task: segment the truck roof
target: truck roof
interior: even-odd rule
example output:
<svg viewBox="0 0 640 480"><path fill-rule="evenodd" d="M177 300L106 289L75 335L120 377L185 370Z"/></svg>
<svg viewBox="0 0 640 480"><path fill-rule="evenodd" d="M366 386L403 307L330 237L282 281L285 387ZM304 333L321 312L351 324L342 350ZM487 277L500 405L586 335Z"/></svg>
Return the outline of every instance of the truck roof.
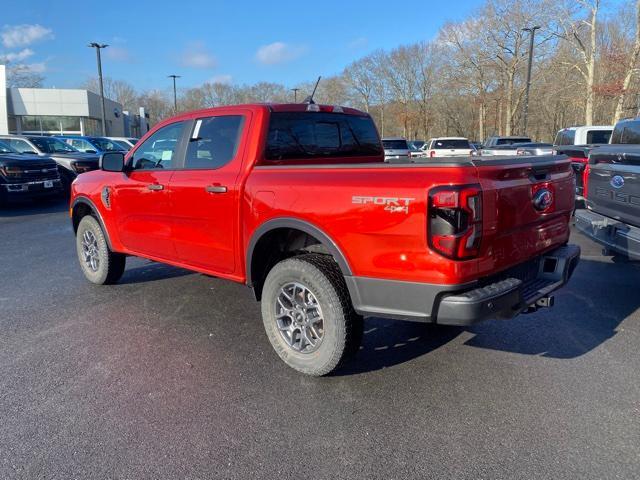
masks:
<svg viewBox="0 0 640 480"><path fill-rule="evenodd" d="M596 130L609 130L613 129L613 126L604 126L601 125L597 126L577 126L567 127L560 130L560 131L573 130L583 129Z"/></svg>
<svg viewBox="0 0 640 480"><path fill-rule="evenodd" d="M353 108L335 105L296 103L249 103L247 104L224 105L220 106L188 111L175 115L164 120L155 125L152 130L169 123L176 121L214 115L218 112L229 112L235 110L241 110L279 112L311 112L340 113L349 115L364 116L371 116L367 113Z"/></svg>

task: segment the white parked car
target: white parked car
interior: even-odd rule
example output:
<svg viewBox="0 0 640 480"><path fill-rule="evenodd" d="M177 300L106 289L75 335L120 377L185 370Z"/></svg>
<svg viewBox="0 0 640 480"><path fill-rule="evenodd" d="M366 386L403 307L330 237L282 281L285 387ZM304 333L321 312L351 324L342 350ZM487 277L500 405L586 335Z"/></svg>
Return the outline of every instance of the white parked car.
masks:
<svg viewBox="0 0 640 480"><path fill-rule="evenodd" d="M436 157L451 157L468 156L472 154L475 149L472 146L468 139L463 137L437 137L429 140L422 148L426 156L431 158Z"/></svg>
<svg viewBox="0 0 640 480"><path fill-rule="evenodd" d="M548 155L552 153L552 144L533 142L528 142L526 143L516 143L509 145L501 145L488 148L482 148L480 152L480 156L503 156L526 155Z"/></svg>
<svg viewBox="0 0 640 480"><path fill-rule="evenodd" d="M386 163L387 162L395 162L408 160L410 156L410 149L407 140L401 137L390 137L382 139Z"/></svg>
<svg viewBox="0 0 640 480"><path fill-rule="evenodd" d="M553 144L557 146L574 145L608 144L613 130L613 126L578 126L576 127L570 127L558 131Z"/></svg>

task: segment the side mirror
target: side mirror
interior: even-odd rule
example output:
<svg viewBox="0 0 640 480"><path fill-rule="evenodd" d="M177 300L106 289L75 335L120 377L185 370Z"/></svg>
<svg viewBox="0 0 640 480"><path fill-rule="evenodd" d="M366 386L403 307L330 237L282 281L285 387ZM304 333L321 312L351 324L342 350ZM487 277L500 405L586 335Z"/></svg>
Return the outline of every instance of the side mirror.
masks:
<svg viewBox="0 0 640 480"><path fill-rule="evenodd" d="M84 150L85 153L94 154L98 153L97 152L96 150L92 149L88 149Z"/></svg>
<svg viewBox="0 0 640 480"><path fill-rule="evenodd" d="M121 172L125 170L125 157L124 153L120 152L106 152L100 156L99 162L99 166L101 170L113 172Z"/></svg>

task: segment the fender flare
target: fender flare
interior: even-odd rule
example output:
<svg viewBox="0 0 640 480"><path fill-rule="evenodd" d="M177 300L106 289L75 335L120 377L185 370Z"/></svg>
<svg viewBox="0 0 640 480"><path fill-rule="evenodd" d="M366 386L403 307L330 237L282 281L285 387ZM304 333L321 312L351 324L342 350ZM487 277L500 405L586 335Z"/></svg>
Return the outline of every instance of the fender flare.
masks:
<svg viewBox="0 0 640 480"><path fill-rule="evenodd" d="M246 271L246 284L251 287L253 283L251 271L251 268L255 247L263 236L271 231L281 228L287 228L299 230L319 240L323 246L325 246L337 263L343 275L348 276L352 275L351 269L343 253L334 241L325 233L319 228L305 220L289 217L282 217L269 220L265 222L255 229L252 235L247 248L245 269Z"/></svg>
<svg viewBox="0 0 640 480"><path fill-rule="evenodd" d="M76 229L73 225L73 213L78 205L83 204L89 207L96 217L102 229L108 246L111 251L112 249L112 245L108 230L106 228L100 212L94 203L87 197L83 196L78 196L73 202L71 208L72 215L71 216L72 226L74 229L74 234L76 233Z"/></svg>

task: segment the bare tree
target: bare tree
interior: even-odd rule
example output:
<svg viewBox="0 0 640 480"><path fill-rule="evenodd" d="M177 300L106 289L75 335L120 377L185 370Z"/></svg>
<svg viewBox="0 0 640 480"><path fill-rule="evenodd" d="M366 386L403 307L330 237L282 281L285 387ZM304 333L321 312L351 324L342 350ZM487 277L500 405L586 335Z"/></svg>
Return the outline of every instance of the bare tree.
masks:
<svg viewBox="0 0 640 480"><path fill-rule="evenodd" d="M135 89L132 85L125 81L113 79L109 77L103 77L104 96L121 104L124 110L134 110L138 105L138 95ZM86 80L81 86L83 88L99 94L99 82L97 78L93 77Z"/></svg>
<svg viewBox="0 0 640 480"><path fill-rule="evenodd" d="M598 52L597 43L597 26L599 9L601 0L569 0L560 24L562 30L561 37L568 42L580 58L573 66L583 78L585 91L584 114L584 124L593 125L595 96L594 92L596 60ZM583 14L587 18L580 18Z"/></svg>
<svg viewBox="0 0 640 480"><path fill-rule="evenodd" d="M638 70L637 62L640 56L640 0L636 0L636 8L635 37L632 51L626 69L626 73L623 80L620 94L619 94L613 118L613 123L616 123L622 116L623 111L626 98L633 77L637 74Z"/></svg>
<svg viewBox="0 0 640 480"><path fill-rule="evenodd" d="M6 66L7 78L7 86L17 88L41 88L44 81L44 76L38 72L34 71L32 67L24 64L15 64L0 56L0 64L4 64Z"/></svg>
<svg viewBox="0 0 640 480"><path fill-rule="evenodd" d="M372 104L375 98L376 82L375 61L372 55L369 55L352 63L344 70L343 74L347 86L355 92L357 97L362 103L366 112L369 112Z"/></svg>

